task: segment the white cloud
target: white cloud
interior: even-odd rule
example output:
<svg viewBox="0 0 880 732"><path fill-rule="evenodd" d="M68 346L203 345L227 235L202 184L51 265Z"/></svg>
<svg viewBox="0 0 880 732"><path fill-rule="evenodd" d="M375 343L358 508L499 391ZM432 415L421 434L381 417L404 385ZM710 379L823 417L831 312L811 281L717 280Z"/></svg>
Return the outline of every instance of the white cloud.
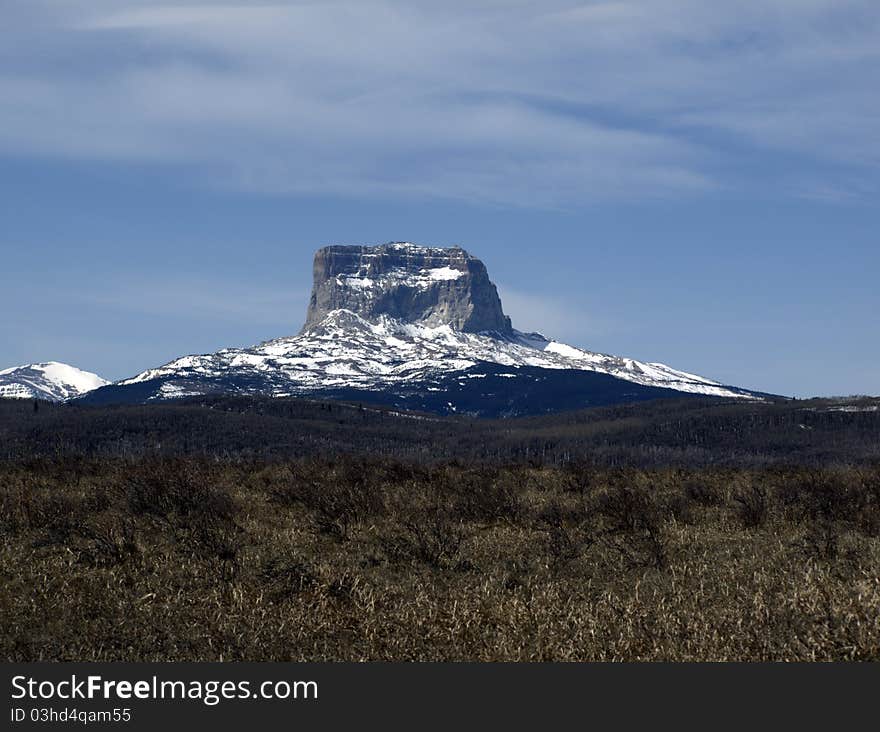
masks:
<svg viewBox="0 0 880 732"><path fill-rule="evenodd" d="M126 0L34 1L14 4L7 21L8 47L0 52L0 151L185 165L210 184L264 191L449 197L516 205L567 206L597 199L684 195L743 183L729 174L745 155L796 154L806 168L831 164L876 171L880 146L880 103L874 87L880 59L880 11L875 3L840 0L756 0L726 5L695 0L594 2L401 2L390 0L267 3L195 2L161 4ZM831 179L824 184L839 191L844 183ZM745 184L764 183L762 172Z"/></svg>

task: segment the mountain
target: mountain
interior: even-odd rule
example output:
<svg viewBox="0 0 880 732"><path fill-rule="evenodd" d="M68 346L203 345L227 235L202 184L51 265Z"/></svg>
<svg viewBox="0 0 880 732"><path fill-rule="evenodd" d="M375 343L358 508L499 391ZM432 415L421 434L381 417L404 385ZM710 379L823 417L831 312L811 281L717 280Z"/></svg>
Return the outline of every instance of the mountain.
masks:
<svg viewBox="0 0 880 732"><path fill-rule="evenodd" d="M26 365L10 368L0 371L0 398L41 399L51 401L63 401L80 396L110 383L97 375L66 364L53 361Z"/></svg>
<svg viewBox="0 0 880 732"><path fill-rule="evenodd" d="M227 348L211 354L186 356L87 394L81 401L93 403L145 402L211 394L307 395L322 399L342 399L438 413L461 413L482 416L512 416L675 396L690 395L753 399L761 395L658 364L591 352L560 343L537 333L523 333L513 328L483 262L460 248L438 248L391 242L380 246L331 246L318 250L314 259L314 282L304 327L297 335L275 339L249 348Z"/></svg>

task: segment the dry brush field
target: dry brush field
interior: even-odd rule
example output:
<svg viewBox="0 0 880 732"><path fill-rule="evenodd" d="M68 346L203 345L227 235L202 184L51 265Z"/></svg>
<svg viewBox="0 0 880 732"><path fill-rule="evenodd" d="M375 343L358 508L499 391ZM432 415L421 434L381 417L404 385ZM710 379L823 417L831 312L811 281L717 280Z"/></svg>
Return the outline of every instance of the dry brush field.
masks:
<svg viewBox="0 0 880 732"><path fill-rule="evenodd" d="M450 461L425 466L386 458L304 458L274 462L180 458L62 458L0 462L0 656L6 660L662 660L880 660L880 470L870 466L826 468L792 466L640 469L588 466L477 466Z"/></svg>

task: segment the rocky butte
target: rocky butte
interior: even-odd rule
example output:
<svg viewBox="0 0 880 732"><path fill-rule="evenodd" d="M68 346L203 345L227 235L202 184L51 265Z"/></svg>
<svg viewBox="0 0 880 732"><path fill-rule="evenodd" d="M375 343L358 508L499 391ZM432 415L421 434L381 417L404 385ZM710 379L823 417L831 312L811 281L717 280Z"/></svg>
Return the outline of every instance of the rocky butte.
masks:
<svg viewBox="0 0 880 732"><path fill-rule="evenodd" d="M511 319L505 315L495 286L490 280L485 265L460 247L445 248L419 247L405 243L389 243L378 246L330 246L317 250L314 259L312 292L303 331L319 323L333 310L348 310L374 323L381 315L427 326L448 325L457 331L474 333L491 332L501 335L511 335Z"/></svg>

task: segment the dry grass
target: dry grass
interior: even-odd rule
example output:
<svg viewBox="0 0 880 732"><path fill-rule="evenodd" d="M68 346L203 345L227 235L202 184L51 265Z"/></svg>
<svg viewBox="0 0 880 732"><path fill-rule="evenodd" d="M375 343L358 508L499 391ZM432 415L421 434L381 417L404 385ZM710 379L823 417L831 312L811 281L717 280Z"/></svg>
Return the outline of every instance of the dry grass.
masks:
<svg viewBox="0 0 880 732"><path fill-rule="evenodd" d="M240 465L189 460L85 463L73 470L54 462L0 465L0 657L9 660L836 660L880 660L880 473L870 470L787 470L747 471L480 469L451 465L432 468L353 459L338 461Z"/></svg>

